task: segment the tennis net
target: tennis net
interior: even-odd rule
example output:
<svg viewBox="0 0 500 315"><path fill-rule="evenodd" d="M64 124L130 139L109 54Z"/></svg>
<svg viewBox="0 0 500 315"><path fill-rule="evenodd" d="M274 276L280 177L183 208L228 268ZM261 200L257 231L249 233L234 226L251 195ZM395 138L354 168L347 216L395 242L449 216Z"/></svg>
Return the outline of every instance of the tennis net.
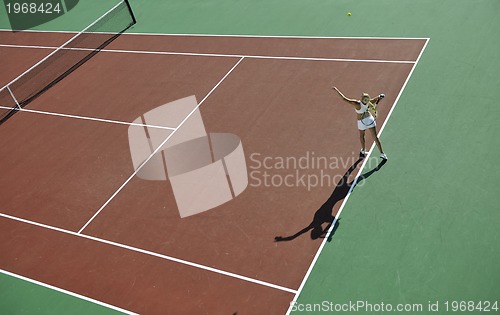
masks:
<svg viewBox="0 0 500 315"><path fill-rule="evenodd" d="M136 23L133 13L127 0L122 0L84 29L73 36L66 42L5 86L0 89L0 124L50 88L55 84L67 76L114 40L123 32Z"/></svg>

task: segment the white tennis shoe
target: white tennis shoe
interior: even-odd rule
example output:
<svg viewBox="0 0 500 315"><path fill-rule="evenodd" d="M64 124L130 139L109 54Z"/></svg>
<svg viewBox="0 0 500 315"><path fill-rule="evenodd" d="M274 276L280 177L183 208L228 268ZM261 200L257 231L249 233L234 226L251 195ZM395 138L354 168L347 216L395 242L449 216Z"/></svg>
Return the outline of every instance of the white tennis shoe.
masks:
<svg viewBox="0 0 500 315"><path fill-rule="evenodd" d="M381 158L385 160L388 160L388 158L386 154L385 153L381 153L380 155L380 159Z"/></svg>
<svg viewBox="0 0 500 315"><path fill-rule="evenodd" d="M366 153L365 149L361 149L360 154L362 156L366 156L367 152Z"/></svg>

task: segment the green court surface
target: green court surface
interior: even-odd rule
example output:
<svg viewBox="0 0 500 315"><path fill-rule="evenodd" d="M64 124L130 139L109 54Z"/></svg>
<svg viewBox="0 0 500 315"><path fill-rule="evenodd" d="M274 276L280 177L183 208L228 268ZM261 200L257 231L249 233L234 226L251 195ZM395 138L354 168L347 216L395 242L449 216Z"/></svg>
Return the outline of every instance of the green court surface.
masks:
<svg viewBox="0 0 500 315"><path fill-rule="evenodd" d="M21 279L0 272L0 310L1 314L18 315L30 315L34 314L41 315L68 314L82 315L87 314L105 315L120 314L123 313L111 309L68 294Z"/></svg>
<svg viewBox="0 0 500 315"><path fill-rule="evenodd" d="M431 38L381 136L389 162L362 186L355 189L343 208L342 221L331 242L326 243L298 298L297 305L306 308L307 303L330 302L344 304L360 301L373 304L423 304L423 310L418 314L435 313L428 310L428 304L440 301L439 313L444 313L445 301L500 301L500 216L497 178L499 173L497 159L500 152L496 123L500 114L498 91L500 86L500 43L498 36L500 29L500 1L496 0L379 0L322 0L313 2L293 0L256 0L188 1L131 0L138 23L128 31L136 33L225 34L362 37L404 37ZM99 306L3 275L0 275L0 314L34 314L28 310L37 310L37 314L67 314L63 311L71 304L72 314L108 314ZM78 31L102 13L111 1L81 1L75 9L62 18L43 25L38 29ZM0 11L0 28L8 29L4 11ZM359 313L374 313L360 308ZM292 314L318 313L297 311ZM481 313L477 310L458 313Z"/></svg>

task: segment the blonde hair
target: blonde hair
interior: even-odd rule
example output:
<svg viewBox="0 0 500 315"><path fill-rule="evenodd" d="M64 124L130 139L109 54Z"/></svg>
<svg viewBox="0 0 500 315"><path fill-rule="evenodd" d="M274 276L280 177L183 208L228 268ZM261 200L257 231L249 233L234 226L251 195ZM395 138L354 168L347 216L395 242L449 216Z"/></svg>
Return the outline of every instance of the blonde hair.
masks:
<svg viewBox="0 0 500 315"><path fill-rule="evenodd" d="M371 99L368 93L364 93L363 92L362 97L366 97L365 96L369 98L370 99Z"/></svg>

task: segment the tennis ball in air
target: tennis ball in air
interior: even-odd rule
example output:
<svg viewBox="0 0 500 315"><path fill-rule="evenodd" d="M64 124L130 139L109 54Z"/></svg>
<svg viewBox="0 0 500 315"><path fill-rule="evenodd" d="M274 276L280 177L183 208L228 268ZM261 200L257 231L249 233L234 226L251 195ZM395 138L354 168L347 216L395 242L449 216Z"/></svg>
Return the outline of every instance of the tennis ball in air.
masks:
<svg viewBox="0 0 500 315"><path fill-rule="evenodd" d="M347 15L350 16L351 16L351 12L348 12Z"/></svg>

